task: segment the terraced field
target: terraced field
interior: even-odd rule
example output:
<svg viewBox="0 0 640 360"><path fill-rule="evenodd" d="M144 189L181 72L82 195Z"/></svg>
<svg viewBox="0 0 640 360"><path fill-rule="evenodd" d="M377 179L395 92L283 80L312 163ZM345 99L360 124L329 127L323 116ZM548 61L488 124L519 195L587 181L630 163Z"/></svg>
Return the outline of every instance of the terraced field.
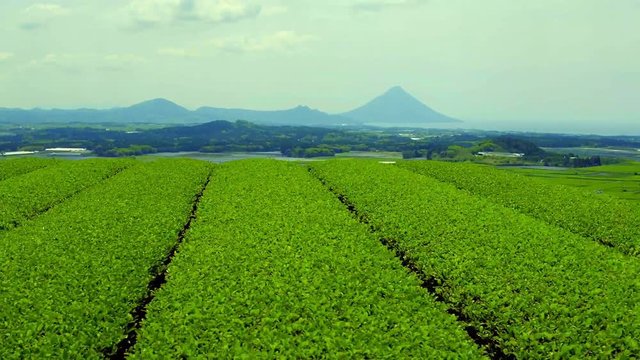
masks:
<svg viewBox="0 0 640 360"><path fill-rule="evenodd" d="M35 162L0 161L0 225L0 359L49 358L82 359L257 358L519 358L631 358L640 354L640 261L637 256L636 203L624 202L628 214L613 218L623 204L587 192L533 182L520 189L521 176L504 172L499 176L479 168L431 162L410 162L393 165L370 160L331 160L306 164L261 160L246 160L217 165L195 160L173 159L140 162L132 159Z"/></svg>

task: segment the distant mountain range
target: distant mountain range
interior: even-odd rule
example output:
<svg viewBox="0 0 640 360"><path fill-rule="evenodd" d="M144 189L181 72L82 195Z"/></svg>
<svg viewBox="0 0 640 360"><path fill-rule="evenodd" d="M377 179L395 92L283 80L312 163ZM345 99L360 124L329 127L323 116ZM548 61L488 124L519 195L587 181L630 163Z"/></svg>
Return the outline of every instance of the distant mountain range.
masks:
<svg viewBox="0 0 640 360"><path fill-rule="evenodd" d="M304 106L300 106L285 110L267 111L205 107L192 111L165 99L154 99L123 108L116 108L103 110L87 109L64 110L60 109L16 109L0 108L0 122L21 124L26 123L145 123L168 124L195 124L218 120L245 120L259 124L278 125L334 126L345 125L380 125L387 126L409 124L422 124L426 126L433 123L456 122L460 121L437 112L427 106L400 87L394 87L366 104L351 111L340 114L330 114Z"/></svg>
<svg viewBox="0 0 640 360"><path fill-rule="evenodd" d="M245 120L259 124L284 125L307 125L311 126L318 125L329 125L333 126L340 125L355 125L356 123L352 119L346 118L340 115L331 115L327 113L304 106L300 106L286 110L266 111L204 107L197 109L194 113L199 115L206 119L225 120L229 121L240 120Z"/></svg>

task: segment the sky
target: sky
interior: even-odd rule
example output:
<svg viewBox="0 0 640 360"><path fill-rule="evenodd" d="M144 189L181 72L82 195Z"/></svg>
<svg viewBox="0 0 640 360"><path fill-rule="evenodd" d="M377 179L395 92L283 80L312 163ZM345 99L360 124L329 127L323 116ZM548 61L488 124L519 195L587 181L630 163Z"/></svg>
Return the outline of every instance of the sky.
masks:
<svg viewBox="0 0 640 360"><path fill-rule="evenodd" d="M605 133L640 133L640 0L268 0L62 0L54 1L2 0L0 4L0 107L53 107L62 108L126 106L160 96L192 109L202 106L233 107L269 110L305 105L331 113L347 111L364 103L397 84L434 109L465 121L468 126Z"/></svg>

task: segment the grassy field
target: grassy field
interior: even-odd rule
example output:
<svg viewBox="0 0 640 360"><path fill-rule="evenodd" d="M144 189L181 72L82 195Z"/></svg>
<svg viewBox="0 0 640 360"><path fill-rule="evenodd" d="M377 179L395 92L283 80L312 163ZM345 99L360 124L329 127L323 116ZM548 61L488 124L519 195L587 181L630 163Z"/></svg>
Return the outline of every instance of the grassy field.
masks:
<svg viewBox="0 0 640 360"><path fill-rule="evenodd" d="M640 162L634 162L630 161L619 164L585 168L561 169L540 169L507 167L501 168L507 171L512 171L529 176L547 180L554 183L583 188L598 193L605 193L626 200L640 200Z"/></svg>

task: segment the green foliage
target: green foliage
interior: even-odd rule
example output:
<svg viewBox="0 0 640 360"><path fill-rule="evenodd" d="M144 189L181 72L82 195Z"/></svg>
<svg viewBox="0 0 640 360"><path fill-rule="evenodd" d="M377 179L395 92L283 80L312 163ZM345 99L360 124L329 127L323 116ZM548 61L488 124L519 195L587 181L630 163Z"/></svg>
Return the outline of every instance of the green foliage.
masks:
<svg viewBox="0 0 640 360"><path fill-rule="evenodd" d="M111 157L121 157L141 155L145 154L156 153L157 149L151 146L147 145L132 145L125 148L113 148L106 151L101 155Z"/></svg>
<svg viewBox="0 0 640 360"><path fill-rule="evenodd" d="M387 165L365 160L311 162L312 175L300 164L261 160L231 162L214 168L212 180L201 201L197 217L168 270L168 282L155 292L131 358L477 358L483 355L462 328L470 324L495 352L520 358L631 358L640 353L640 263L636 255L638 208L630 203L474 165L419 161ZM0 358L103 358L125 335L132 311L148 293L147 284L158 273L192 209L195 196L212 172L210 163L178 159L143 162L127 159L28 162L0 160L0 216L7 228L0 233ZM436 301L376 237L391 243L415 272L422 274L442 302ZM367 226L360 223L327 188L346 196ZM637 165L617 166L609 168L636 178ZM609 248L574 233L590 236L616 248ZM458 322L447 310L461 314ZM325 187L312 176L325 180Z"/></svg>
<svg viewBox="0 0 640 360"><path fill-rule="evenodd" d="M4 159L0 158L0 181L16 176L28 173L48 166L52 166L58 163L57 160L49 158L22 157L18 158Z"/></svg>
<svg viewBox="0 0 640 360"><path fill-rule="evenodd" d="M449 159L454 159L457 161L471 160L474 156L470 149L457 145L450 145L447 150L438 154L440 158Z"/></svg>
<svg viewBox="0 0 640 360"><path fill-rule="evenodd" d="M330 157L334 156L336 152L333 148L326 146L321 146L317 147L313 147L305 148L297 147L285 152L284 155L292 157L304 158L323 157Z"/></svg>
<svg viewBox="0 0 640 360"><path fill-rule="evenodd" d="M508 152L504 148L497 144L492 140L488 140L480 141L480 142L470 148L470 151L474 153L481 152Z"/></svg>
<svg viewBox="0 0 640 360"><path fill-rule="evenodd" d="M498 150L493 151L503 151L515 153L523 153L526 157L530 158L537 157L544 157L546 154L546 152L531 141L515 137L509 136L501 136L491 140L497 146Z"/></svg>
<svg viewBox="0 0 640 360"><path fill-rule="evenodd" d="M130 320L129 314L146 292L146 286L152 276L150 270L157 266L175 242L178 233L190 213L195 194L199 192L210 171L208 163L190 160L164 160L136 165L85 191L22 227L3 233L0 242L0 359L100 359L104 349L109 349L121 339Z"/></svg>
<svg viewBox="0 0 640 360"><path fill-rule="evenodd" d="M640 255L640 208L637 204L617 199L604 194L596 194L578 189L549 183L542 180L523 176L489 167L476 165L438 162L402 162L400 166L413 171L454 185L459 188L484 197L498 204L515 209L523 213L583 236L615 247L622 252L633 255Z"/></svg>
<svg viewBox="0 0 640 360"><path fill-rule="evenodd" d="M418 280L406 272L392 253L370 236L367 229L352 218L344 206L300 165L266 160L230 162L216 168L213 179L201 201L197 219L169 269L168 281L150 305L133 358L141 359L214 358L297 358L301 359L324 358L480 358L481 354L452 316L419 286Z"/></svg>
<svg viewBox="0 0 640 360"><path fill-rule="evenodd" d="M543 222L431 178L419 175L396 166L363 161L328 161L310 163L316 173L338 192L345 195L380 236L395 242L398 249L406 254L424 274L438 284L435 291L465 317L481 336L508 355L514 355L519 358L630 358L640 353L640 281L640 263L634 258ZM500 188L500 182L485 176L483 182ZM528 201L539 200L547 193L541 193ZM443 171L454 172L453 168L443 164ZM567 204L561 200L553 199L558 204ZM528 188L533 194L538 188Z"/></svg>
<svg viewBox="0 0 640 360"><path fill-rule="evenodd" d="M5 230L19 225L25 221L36 216L54 205L95 184L111 176L132 164L130 161L94 159L87 160L59 161L58 165L44 168L0 182L0 230Z"/></svg>

